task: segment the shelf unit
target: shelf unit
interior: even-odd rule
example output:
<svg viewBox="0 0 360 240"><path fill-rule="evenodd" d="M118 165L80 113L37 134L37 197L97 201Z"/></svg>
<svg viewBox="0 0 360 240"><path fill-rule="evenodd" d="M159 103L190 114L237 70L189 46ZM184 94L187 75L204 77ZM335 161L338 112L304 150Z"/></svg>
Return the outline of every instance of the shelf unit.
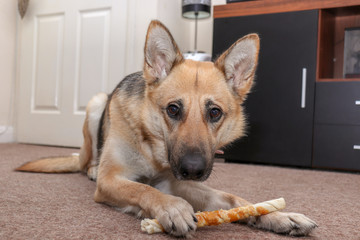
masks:
<svg viewBox="0 0 360 240"><path fill-rule="evenodd" d="M345 28L360 28L360 0L348 0L344 1L334 0L258 0L214 6L214 52L218 53L226 48L230 41L234 41L249 31L258 31L262 37L263 57L257 72L259 79L271 79L271 84L266 81L258 82L256 90L249 95L245 108L249 112L250 137L242 139L225 152L225 160L233 162L258 162L284 165L305 166L314 168L346 170L360 172L360 78L344 78L343 70L344 66L344 46ZM294 114L297 110L291 100L298 92L292 90L298 78L291 75L295 70L288 67L300 61L301 56L312 53L314 55L305 62L313 69L312 73L308 72L307 76L313 78L306 86L316 88L305 92L312 101L307 101L307 107L312 117L301 132L308 131L310 136L299 141L299 124L303 124L305 118ZM311 19L306 15L296 23L289 21L293 16L316 11L317 16ZM272 56L278 64L272 65L273 61L267 59L267 51L272 51L281 42L283 48L277 49L277 54ZM310 154L303 156L291 146L301 146L305 144L309 144L306 151ZM283 19L279 22L270 21L275 16L279 17L286 13L289 19ZM313 40L312 46L292 54L304 44ZM304 29L315 28L313 35L304 33ZM277 154L278 152L288 154L283 162ZM281 50L286 46L285 38L292 45L291 49ZM279 134L279 130L285 130L291 134L286 136ZM278 57L285 52L291 55L281 55L280 60L287 59L287 61L279 63ZM313 36L306 40L299 40L304 36ZM296 143L286 147L284 142ZM305 27L304 23L310 20L311 24ZM296 155L299 159L294 161ZM302 148L301 153L306 152ZM282 82L283 78L287 80Z"/></svg>
<svg viewBox="0 0 360 240"><path fill-rule="evenodd" d="M360 78L344 78L343 75L344 53L344 33L346 28L360 27L360 6L354 6L350 7L346 7L325 9L319 9L318 44L317 73L317 81L321 82L338 81L360 81Z"/></svg>
<svg viewBox="0 0 360 240"><path fill-rule="evenodd" d="M360 78L343 78L344 39L344 34L345 28L360 27L360 0L348 0L344 1L332 0L304 0L300 1L296 0L259 0L255 1L241 2L222 5L214 6L214 18L222 18L244 16L266 14L299 11L312 10L316 9L319 10L318 33L317 76L316 80L319 82L340 81L360 81Z"/></svg>

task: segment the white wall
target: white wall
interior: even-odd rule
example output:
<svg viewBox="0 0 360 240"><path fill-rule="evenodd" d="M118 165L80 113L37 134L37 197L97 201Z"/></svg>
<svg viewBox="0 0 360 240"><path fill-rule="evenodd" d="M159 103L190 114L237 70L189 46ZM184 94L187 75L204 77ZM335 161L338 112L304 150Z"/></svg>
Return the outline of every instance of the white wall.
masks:
<svg viewBox="0 0 360 240"><path fill-rule="evenodd" d="M16 38L16 30L17 8L17 1L13 0L0 0L0 142L9 142L13 141L13 125L14 121L13 117L14 113L14 91L13 86L15 83L15 60Z"/></svg>
<svg viewBox="0 0 360 240"><path fill-rule="evenodd" d="M191 22L190 22L182 17L182 0L158 0L158 12L157 19L164 23L168 28L172 34L181 51L185 52L191 47L191 43L190 38L192 35L191 31L189 30L191 26Z"/></svg>
<svg viewBox="0 0 360 240"><path fill-rule="evenodd" d="M158 19L169 29L182 52L185 52L194 50L194 44L195 24L194 20L186 19L182 17L182 0L130 0L128 10L129 18L128 26L133 26L128 32L127 40L128 44L127 65L125 69L127 74L131 73L135 71L139 71L143 63L143 49L147 27L149 22L153 19ZM213 18L212 17L198 21L198 40L197 44L198 50L212 54ZM212 6L217 5L226 4L226 0L212 0Z"/></svg>
<svg viewBox="0 0 360 240"><path fill-rule="evenodd" d="M191 34L190 29L192 24L182 17L181 12L181 0L128 0L128 26L130 26L127 32L127 53L126 74L141 70L143 65L143 51L146 33L148 26L151 20L156 19L160 20L170 31L182 51L187 51L190 47L190 38Z"/></svg>

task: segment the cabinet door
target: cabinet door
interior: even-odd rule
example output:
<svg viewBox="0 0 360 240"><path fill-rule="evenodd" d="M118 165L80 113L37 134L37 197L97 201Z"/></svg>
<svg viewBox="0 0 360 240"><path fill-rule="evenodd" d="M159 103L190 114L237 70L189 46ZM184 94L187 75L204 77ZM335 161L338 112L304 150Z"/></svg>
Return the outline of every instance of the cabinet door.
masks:
<svg viewBox="0 0 360 240"><path fill-rule="evenodd" d="M355 170L360 171L360 126L356 125L344 125L322 124L315 125L314 144L314 157L313 166L315 167L336 169Z"/></svg>
<svg viewBox="0 0 360 240"><path fill-rule="evenodd" d="M315 124L359 125L360 125L360 82L356 81L352 82L345 81L347 82L319 82L316 84L315 113Z"/></svg>
<svg viewBox="0 0 360 240"><path fill-rule="evenodd" d="M307 11L227 18L214 19L214 35L213 56L217 56L239 38L249 33L255 32L259 34L261 39L260 57L257 72L256 83L245 104L248 122L247 135L225 150L225 157L227 161L244 162L257 162L299 166L311 166L313 117L316 62L317 32L318 10ZM303 93L303 74L305 74L306 86ZM302 71L305 67L306 72Z"/></svg>

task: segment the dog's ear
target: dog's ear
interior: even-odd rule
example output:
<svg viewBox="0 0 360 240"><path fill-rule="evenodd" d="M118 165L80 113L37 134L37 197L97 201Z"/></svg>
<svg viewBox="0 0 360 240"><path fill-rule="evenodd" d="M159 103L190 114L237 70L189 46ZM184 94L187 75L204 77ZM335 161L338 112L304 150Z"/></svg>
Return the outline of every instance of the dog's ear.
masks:
<svg viewBox="0 0 360 240"><path fill-rule="evenodd" d="M147 33L144 51L144 76L149 84L156 82L165 78L169 73L174 66L184 61L181 53L177 45L169 31L161 22L154 20L150 23Z"/></svg>
<svg viewBox="0 0 360 240"><path fill-rule="evenodd" d="M249 34L240 39L236 42L226 51L219 57L215 63L215 66L222 71L225 75L228 84L235 92L238 95L244 100L247 94L250 90L252 86L256 68L258 60L258 56L260 44L259 36L256 34Z"/></svg>

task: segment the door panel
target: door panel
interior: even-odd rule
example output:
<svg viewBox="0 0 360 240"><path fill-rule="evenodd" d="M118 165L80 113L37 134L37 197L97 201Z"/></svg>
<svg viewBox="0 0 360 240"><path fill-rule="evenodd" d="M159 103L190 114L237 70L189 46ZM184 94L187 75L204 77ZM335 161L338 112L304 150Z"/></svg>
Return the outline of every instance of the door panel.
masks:
<svg viewBox="0 0 360 240"><path fill-rule="evenodd" d="M33 69L31 101L32 105L32 112L45 112L58 114L60 111L59 103L61 102L60 87L62 80L61 76L63 61L64 31L64 14L50 14L52 15L38 16L36 17L34 29L34 60L35 58ZM48 60L52 58L52 62Z"/></svg>
<svg viewBox="0 0 360 240"><path fill-rule="evenodd" d="M97 10L85 11L81 11L79 14L78 26L77 51L75 98L75 112L80 113L84 111L89 100L96 92L107 90L109 65L108 66L109 54L110 26L110 9L95 9Z"/></svg>
<svg viewBox="0 0 360 240"><path fill-rule="evenodd" d="M39 0L30 1L28 11L20 23L20 31L19 110L17 128L17 137L19 142L68 146L81 146L82 140L82 126L85 116L86 105L92 96L99 92L110 92L115 85L125 76L126 40L127 26L127 1L97 0L80 0L76 1L68 0L56 1Z"/></svg>

